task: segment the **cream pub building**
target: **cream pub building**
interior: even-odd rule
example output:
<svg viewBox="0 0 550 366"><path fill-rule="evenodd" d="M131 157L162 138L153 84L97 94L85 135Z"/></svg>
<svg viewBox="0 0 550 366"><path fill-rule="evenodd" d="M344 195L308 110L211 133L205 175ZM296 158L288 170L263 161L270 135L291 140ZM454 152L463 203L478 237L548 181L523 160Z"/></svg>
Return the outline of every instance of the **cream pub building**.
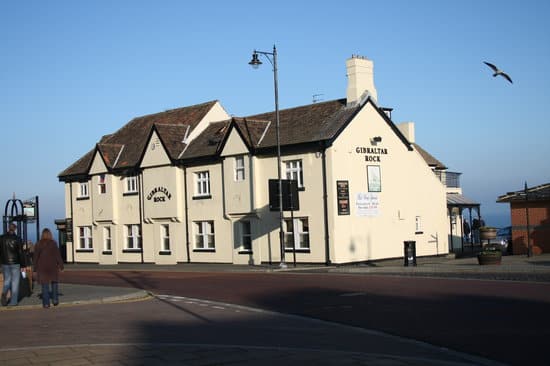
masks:
<svg viewBox="0 0 550 366"><path fill-rule="evenodd" d="M231 117L217 100L136 118L112 134L103 136L93 149L58 175L65 185L66 215L72 232L67 243L67 261L109 264L133 262L164 264L206 262L215 263L254 264L277 262L281 259L279 240L279 213L269 210L268 180L277 178L276 128L274 112L240 118ZM438 178L414 142L414 127L412 123L394 124L390 117L391 110L378 107L373 78L373 62L363 57L354 56L346 61L348 79L347 98L280 110L281 178L298 180L300 206L297 212L284 212L283 228L286 259L295 255L297 263L350 263L403 256L403 241L415 240L417 256L441 255L449 252L448 239L449 231L445 184Z"/></svg>

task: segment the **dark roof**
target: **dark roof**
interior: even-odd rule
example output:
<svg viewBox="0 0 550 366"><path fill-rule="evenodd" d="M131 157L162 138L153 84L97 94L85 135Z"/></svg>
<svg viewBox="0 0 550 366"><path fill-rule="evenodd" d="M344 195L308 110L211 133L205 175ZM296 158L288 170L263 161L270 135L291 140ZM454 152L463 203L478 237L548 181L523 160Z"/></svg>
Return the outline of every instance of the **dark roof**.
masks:
<svg viewBox="0 0 550 366"><path fill-rule="evenodd" d="M177 146L177 139L186 128L170 127L164 127L161 125L176 126L188 126L191 132L210 110L217 101L211 101L204 103L135 118L113 134L103 136L100 142L101 147L99 149L100 153L108 152L113 153L114 149L104 147L109 145L113 146L117 145L122 147L119 155L115 157L116 161L116 166L107 166L111 169L122 170L136 167L140 160L144 151L145 145L150 135L153 125L157 125L157 129L169 152L177 152L179 146ZM87 174L94 155L95 150L92 150L59 174L60 179L78 175ZM115 161L110 156L107 160L103 154L104 161L114 164ZM171 132L176 131L176 137L171 137Z"/></svg>
<svg viewBox="0 0 550 366"><path fill-rule="evenodd" d="M360 106L346 108L346 98L336 100L312 104L279 111L280 141L281 145L290 145L324 140L332 138L351 118L358 110ZM267 113L245 117L248 119L271 121L271 125L268 130L261 144L263 148L276 146L276 115L274 111Z"/></svg>
<svg viewBox="0 0 550 366"><path fill-rule="evenodd" d="M199 135L189 142L184 141L217 101L212 101L206 103L136 118L114 133L102 137L95 150L89 152L59 175L60 180L72 179L88 173L95 151L99 151L109 170L122 171L138 167L145 150L145 146L154 130L156 131L172 162L183 161L190 163L192 159L205 158L215 158L222 150L231 130L235 128L251 151L264 148L271 149L276 146L276 126L275 111L243 118L235 118L225 121L210 123ZM279 111L280 129L280 145L285 146L324 141L331 143L353 118L361 108L372 101L368 98L348 107L345 99L341 99L292 108ZM407 147L411 151L410 144L382 110L373 104L381 116Z"/></svg>
<svg viewBox="0 0 550 366"><path fill-rule="evenodd" d="M539 185L531 188L527 188L527 198L525 193L525 189L513 192L509 192L504 195L499 196L496 202L501 202L526 201L526 197L528 201L545 201L550 200L550 182L545 184Z"/></svg>
<svg viewBox="0 0 550 366"><path fill-rule="evenodd" d="M444 170L448 168L442 163L417 144L416 143L412 143L412 144L429 166L439 170Z"/></svg>

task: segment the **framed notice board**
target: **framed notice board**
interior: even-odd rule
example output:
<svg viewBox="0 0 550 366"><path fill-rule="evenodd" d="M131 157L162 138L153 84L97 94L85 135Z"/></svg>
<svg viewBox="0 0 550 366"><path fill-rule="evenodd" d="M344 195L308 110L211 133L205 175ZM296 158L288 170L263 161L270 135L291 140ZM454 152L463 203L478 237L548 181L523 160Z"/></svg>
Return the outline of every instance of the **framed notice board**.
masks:
<svg viewBox="0 0 550 366"><path fill-rule="evenodd" d="M337 199L338 215L350 215L349 189L349 181L339 180L335 183L337 183Z"/></svg>

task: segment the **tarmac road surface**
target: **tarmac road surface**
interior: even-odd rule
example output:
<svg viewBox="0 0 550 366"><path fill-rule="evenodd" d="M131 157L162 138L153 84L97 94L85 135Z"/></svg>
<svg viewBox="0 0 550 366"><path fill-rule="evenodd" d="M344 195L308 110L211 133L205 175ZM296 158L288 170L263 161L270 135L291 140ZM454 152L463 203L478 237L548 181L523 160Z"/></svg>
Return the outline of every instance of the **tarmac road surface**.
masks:
<svg viewBox="0 0 550 366"><path fill-rule="evenodd" d="M38 307L0 312L0 322L17 325L0 333L0 365L27 365L31 364L52 365L245 365L426 365L499 365L494 362L422 343L363 329L239 306L169 295L162 295L152 298L106 304L62 305L48 309Z"/></svg>
<svg viewBox="0 0 550 366"><path fill-rule="evenodd" d="M550 284L546 283L393 276L366 274L358 275L327 273L283 273L181 272L154 270L134 270L122 271L108 268L100 270L68 270L63 275L63 281L98 285L127 286L150 291L157 294L189 297L242 305L289 314L293 314L391 334L511 364L522 365L550 365L550 357L547 348L550 337L550 318L547 314L550 303Z"/></svg>

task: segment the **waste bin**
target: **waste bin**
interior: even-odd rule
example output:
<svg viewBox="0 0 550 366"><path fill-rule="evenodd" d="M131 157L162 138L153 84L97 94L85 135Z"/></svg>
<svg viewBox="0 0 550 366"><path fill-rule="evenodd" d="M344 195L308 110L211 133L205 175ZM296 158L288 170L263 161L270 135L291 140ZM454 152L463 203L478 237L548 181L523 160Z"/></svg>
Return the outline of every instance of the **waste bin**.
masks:
<svg viewBox="0 0 550 366"><path fill-rule="evenodd" d="M404 266L408 266L410 265L415 266L417 265L416 258L416 242L414 241L404 241Z"/></svg>

